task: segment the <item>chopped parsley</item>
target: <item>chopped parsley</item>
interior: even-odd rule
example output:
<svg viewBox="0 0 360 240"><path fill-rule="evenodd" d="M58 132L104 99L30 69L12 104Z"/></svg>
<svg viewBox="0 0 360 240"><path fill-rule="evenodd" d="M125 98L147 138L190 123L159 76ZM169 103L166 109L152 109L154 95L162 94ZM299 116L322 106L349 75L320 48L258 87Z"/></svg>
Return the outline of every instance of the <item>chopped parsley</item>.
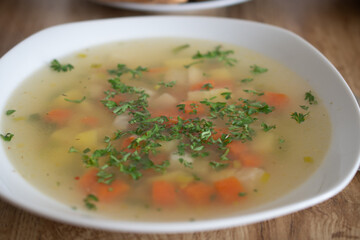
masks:
<svg viewBox="0 0 360 240"><path fill-rule="evenodd" d="M310 105L314 105L318 103L316 99L315 100L315 96L310 92L312 91L309 91L305 93L305 100L306 100L308 101Z"/></svg>
<svg viewBox="0 0 360 240"><path fill-rule="evenodd" d="M261 122L261 126L265 132L267 132L271 130L271 129L275 129L276 127L276 125L267 125L267 124L263 122L262 124Z"/></svg>
<svg viewBox="0 0 360 240"><path fill-rule="evenodd" d="M65 101L73 103L82 103L86 98L84 95L81 99L77 100L73 100L66 98L64 98Z"/></svg>
<svg viewBox="0 0 360 240"><path fill-rule="evenodd" d="M7 116L9 116L16 112L16 110L7 110L6 113Z"/></svg>
<svg viewBox="0 0 360 240"><path fill-rule="evenodd" d="M241 83L246 83L254 81L253 80L253 78L245 78L239 81L243 82Z"/></svg>
<svg viewBox="0 0 360 240"><path fill-rule="evenodd" d="M190 47L190 45L188 44L183 44L185 45L181 45L177 47L172 50L173 53L176 54Z"/></svg>
<svg viewBox="0 0 360 240"><path fill-rule="evenodd" d="M73 69L74 69L73 65L69 64L61 64L58 60L54 59L51 63L50 68L54 70L54 71L61 72L67 72L72 70Z"/></svg>
<svg viewBox="0 0 360 240"><path fill-rule="evenodd" d="M212 51L208 51L207 53L200 53L199 51L191 58L196 59L215 59L219 61L219 62L223 62L228 66L234 66L235 63L237 63L237 60L233 58L229 58L228 56L235 53L234 52L233 50L228 50L222 51L221 48L223 46L219 45L215 47L216 48Z"/></svg>
<svg viewBox="0 0 360 240"><path fill-rule="evenodd" d="M250 72L254 74L259 74L264 73L268 71L268 69L266 68L261 67L255 64L249 67L251 68Z"/></svg>
<svg viewBox="0 0 360 240"><path fill-rule="evenodd" d="M10 133L8 133L4 135L2 134L0 134L0 137L5 141L10 142L14 136L14 134Z"/></svg>
<svg viewBox="0 0 360 240"><path fill-rule="evenodd" d="M75 147L71 146L68 151L70 153L74 153L79 152Z"/></svg>
<svg viewBox="0 0 360 240"><path fill-rule="evenodd" d="M301 123L305 121L305 119L309 114L310 113L306 113L306 114L294 112L294 113L291 114L291 118L293 119L300 124Z"/></svg>
<svg viewBox="0 0 360 240"><path fill-rule="evenodd" d="M205 84L200 88L207 90L213 89L214 88L212 84L211 83L207 83Z"/></svg>
<svg viewBox="0 0 360 240"><path fill-rule="evenodd" d="M122 76L124 74L129 73L131 74L133 78L141 77L143 72L147 72L148 70L148 68L139 66L135 69L128 68L125 64L118 64L117 67L117 69L114 69L108 70L108 73L112 75L116 75L118 77Z"/></svg>
<svg viewBox="0 0 360 240"><path fill-rule="evenodd" d="M87 209L92 210L96 210L97 208L95 204L94 203L94 202L98 202L99 201L97 197L96 196L92 194L88 194L86 198L83 199L85 200L83 200Z"/></svg>
<svg viewBox="0 0 360 240"><path fill-rule="evenodd" d="M308 106L304 105L300 105L300 109L301 107L302 109L307 111L309 108Z"/></svg>
<svg viewBox="0 0 360 240"><path fill-rule="evenodd" d="M167 82L162 81L156 84L159 86L162 86L166 88L171 88L171 87L175 86L176 82L177 81L173 81Z"/></svg>

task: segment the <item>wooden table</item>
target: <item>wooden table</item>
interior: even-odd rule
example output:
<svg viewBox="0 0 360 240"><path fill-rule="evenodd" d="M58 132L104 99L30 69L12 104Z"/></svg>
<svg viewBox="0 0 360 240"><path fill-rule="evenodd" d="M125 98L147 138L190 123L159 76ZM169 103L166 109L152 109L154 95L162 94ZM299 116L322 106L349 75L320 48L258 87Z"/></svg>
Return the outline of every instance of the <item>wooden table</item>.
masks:
<svg viewBox="0 0 360 240"><path fill-rule="evenodd" d="M335 197L316 206L287 216L256 224L240 227L216 231L174 235L150 234L115 233L76 227L48 220L26 212L0 200L0 239L42 239L46 240L57 239L152 239L156 240L181 239L185 240L196 239L218 240L225 239L360 239L360 173L358 173L347 188ZM254 0L243 4L220 9L181 14L217 16L252 20L271 24L286 28L298 34L307 40L322 52L337 68L347 81L354 92L360 96L360 2L356 0ZM117 9L101 6L84 0L63 0L59 1L45 0L0 0L0 57L20 41L32 34L44 28L58 24L76 21L94 19L146 15L151 14Z"/></svg>

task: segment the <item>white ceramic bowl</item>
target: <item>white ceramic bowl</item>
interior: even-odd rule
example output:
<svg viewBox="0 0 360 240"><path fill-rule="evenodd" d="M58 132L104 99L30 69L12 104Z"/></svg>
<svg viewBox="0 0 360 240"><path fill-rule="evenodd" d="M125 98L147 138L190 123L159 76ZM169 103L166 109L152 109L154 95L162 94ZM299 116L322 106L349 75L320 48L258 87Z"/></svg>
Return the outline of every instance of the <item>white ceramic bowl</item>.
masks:
<svg viewBox="0 0 360 240"><path fill-rule="evenodd" d="M35 71L55 58L60 58L77 50L104 43L122 40L139 39L157 37L173 37L205 39L225 42L246 47L261 53L282 63L307 80L325 104L331 118L333 135L327 157L317 171L301 186L277 200L248 211L244 214L233 217L213 219L193 222L133 222L119 221L97 217L89 217L84 212L71 210L68 206L61 203L44 195L22 178L8 159L2 146L0 150L0 195L9 202L43 216L76 225L118 231L145 232L164 232L168 233L210 230L253 223L270 219L294 212L314 205L328 199L338 193L350 182L357 170L360 160L360 115L356 101L346 82L331 63L316 49L297 35L277 27L253 22L229 19L202 17L168 17L143 17L100 20L67 24L48 28L30 37L19 44L2 57L0 61L0 111L2 115L5 111L5 104L12 92L24 79Z"/></svg>

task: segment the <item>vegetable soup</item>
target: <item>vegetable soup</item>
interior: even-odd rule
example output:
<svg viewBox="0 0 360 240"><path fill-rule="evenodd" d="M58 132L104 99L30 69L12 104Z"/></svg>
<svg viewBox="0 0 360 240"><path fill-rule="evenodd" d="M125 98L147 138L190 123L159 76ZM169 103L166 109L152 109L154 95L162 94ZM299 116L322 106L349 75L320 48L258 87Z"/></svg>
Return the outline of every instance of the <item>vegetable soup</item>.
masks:
<svg viewBox="0 0 360 240"><path fill-rule="evenodd" d="M85 211L89 214L99 214L115 219L141 221L193 221L221 216L237 215L278 198L300 185L318 168L326 154L331 136L331 124L325 107L306 81L279 63L248 49L221 43L190 39L177 39L165 38L112 43L82 50L60 59L54 59L24 82L12 95L2 116L1 137L10 159L24 178L46 194L66 204L75 211Z"/></svg>

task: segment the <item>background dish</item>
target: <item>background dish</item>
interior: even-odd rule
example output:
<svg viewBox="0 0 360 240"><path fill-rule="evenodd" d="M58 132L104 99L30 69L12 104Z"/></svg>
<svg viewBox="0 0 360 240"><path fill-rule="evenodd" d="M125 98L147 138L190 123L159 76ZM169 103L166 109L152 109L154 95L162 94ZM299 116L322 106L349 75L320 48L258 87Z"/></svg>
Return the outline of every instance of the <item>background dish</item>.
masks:
<svg viewBox="0 0 360 240"><path fill-rule="evenodd" d="M76 50L95 45L113 41L155 37L178 37L199 38L241 45L259 52L281 62L306 79L318 93L325 103L332 118L334 136L330 150L327 158L319 169L305 184L279 200L247 212L240 216L196 222L161 223L121 222L108 219L100 219L82 212L74 212L69 208L43 195L26 182L15 170L9 161L0 161L0 195L17 205L45 216L70 223L84 226L104 229L141 232L185 232L215 229L248 224L273 218L312 206L333 196L343 189L350 181L354 175L359 164L360 126L360 115L355 99L342 77L324 56L308 43L293 33L276 27L252 22L217 18L189 17L140 17L92 21L68 24L50 28L35 34L18 45L4 56L0 62L0 79L7 79L6 86L0 89L0 108L3 112L5 102L13 90L22 80L52 59L66 55ZM0 159L7 159L2 148L0 154ZM114 28L120 28L125 31L113 31ZM154 25L160 26L156 29L150 28ZM22 71L13 71L21 67ZM132 31L138 28L142 31ZM63 42L59 47L58 41ZM262 40L266 38L266 45ZM186 28L181 26L192 26ZM322 87L326 84L327 88Z"/></svg>
<svg viewBox="0 0 360 240"><path fill-rule="evenodd" d="M153 12L171 12L192 11L196 11L217 8L224 7L242 3L246 2L251 0L210 0L198 2L192 2L180 4L145 4L139 3L107 1L99 0L91 0L92 1L104 5L113 7L133 10Z"/></svg>

